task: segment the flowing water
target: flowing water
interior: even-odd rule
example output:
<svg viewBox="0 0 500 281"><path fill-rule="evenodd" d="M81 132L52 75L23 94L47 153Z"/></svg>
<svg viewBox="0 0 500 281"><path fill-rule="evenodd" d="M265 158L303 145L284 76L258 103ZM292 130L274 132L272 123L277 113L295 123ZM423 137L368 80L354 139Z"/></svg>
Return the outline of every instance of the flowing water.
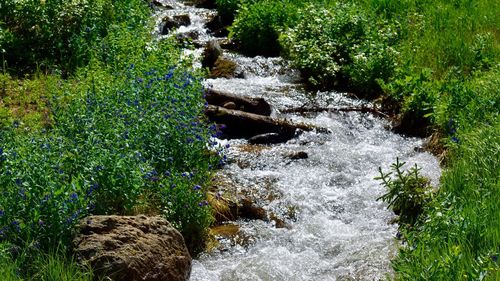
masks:
<svg viewBox="0 0 500 281"><path fill-rule="evenodd" d="M225 56L236 62L244 73L244 78L235 79L206 79L205 86L245 96L263 97L273 105L273 116L327 128L330 133L304 132L286 143L274 145L248 145L246 140L219 140L229 144L228 163L219 174L231 181L235 187L227 192L251 194L256 200L256 204L264 208L267 212L285 223L286 227L277 227L276 221L244 220L233 222L240 230L236 238L219 237L220 245L215 250L201 254L194 262L190 280L379 280L391 275L390 259L395 255L398 245L396 240L397 226L389 223L394 216L383 203L376 200L385 190L374 177L378 176L378 166L386 170L398 157L410 167L415 163L422 168L422 174L430 178L436 186L440 173L437 158L421 150L424 140L397 135L388 130L388 121L367 113L351 112L335 113L323 112L300 115L280 113L285 109L304 106L337 108L359 106L367 103L341 93L333 92L307 92L300 82L300 75L289 67L284 59L258 57L250 58L235 54L230 54L226 51ZM192 22L190 26L180 28L176 33L197 32L202 43L212 39L202 26L215 11L194 8L175 2L175 9L158 14L189 14ZM293 159L289 156L304 151L308 157L304 159ZM200 54L202 50L196 50L193 54Z"/></svg>

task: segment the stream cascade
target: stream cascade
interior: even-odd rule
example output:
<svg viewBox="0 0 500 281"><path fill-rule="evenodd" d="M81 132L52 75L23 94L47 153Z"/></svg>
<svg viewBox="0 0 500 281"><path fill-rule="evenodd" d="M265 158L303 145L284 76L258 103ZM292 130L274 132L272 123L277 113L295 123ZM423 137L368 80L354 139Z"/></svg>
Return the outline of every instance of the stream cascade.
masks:
<svg viewBox="0 0 500 281"><path fill-rule="evenodd" d="M301 81L300 74L282 58L248 57L224 49L224 57L236 63L241 74L236 78L214 78L204 80L204 87L248 97L262 97L273 106L272 117L326 128L329 132L301 132L285 143L269 145L251 145L244 139L216 140L227 147L227 165L217 173L232 184L219 191L222 196L244 194L254 199L254 203L275 219L263 220L240 219L229 223L239 230L233 237L218 236L218 245L210 251L204 252L194 259L191 277L191 281L274 280L384 280L392 275L390 260L396 256L400 242L396 239L397 225L391 223L395 216L384 203L376 200L387 190L374 178L379 176L379 166L386 172L398 157L408 169L416 164L422 168L421 174L431 179L433 186L437 186L440 174L439 162L435 157L422 149L425 140L406 137L390 132L390 121L369 113L351 112L281 113L289 108L312 107L344 108L370 106L369 102L360 100L347 94L335 92L309 92ZM155 11L159 37L188 34L200 48L185 51L190 55L201 57L206 42L223 39L213 37L205 27L206 23L216 16L216 11L187 5L182 1L156 1L169 7ZM168 35L161 35L161 20L167 16L172 16L189 15L189 23L174 30Z"/></svg>

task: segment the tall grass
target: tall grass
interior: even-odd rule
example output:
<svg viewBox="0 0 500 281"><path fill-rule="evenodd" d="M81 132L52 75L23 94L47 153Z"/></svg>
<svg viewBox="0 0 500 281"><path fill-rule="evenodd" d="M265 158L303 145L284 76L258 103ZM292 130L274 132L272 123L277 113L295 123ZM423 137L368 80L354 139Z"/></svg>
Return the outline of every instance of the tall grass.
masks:
<svg viewBox="0 0 500 281"><path fill-rule="evenodd" d="M500 127L500 122L497 118L494 124L481 126L472 131L459 135L460 143L451 148L453 152L453 158L451 166L444 172L437 197L428 208L424 221L415 228L407 233L407 246L403 248L398 258L394 264L399 279L404 280L498 280L500 273L498 258L500 254L500 207L498 203L500 199L500 138L498 134Z"/></svg>

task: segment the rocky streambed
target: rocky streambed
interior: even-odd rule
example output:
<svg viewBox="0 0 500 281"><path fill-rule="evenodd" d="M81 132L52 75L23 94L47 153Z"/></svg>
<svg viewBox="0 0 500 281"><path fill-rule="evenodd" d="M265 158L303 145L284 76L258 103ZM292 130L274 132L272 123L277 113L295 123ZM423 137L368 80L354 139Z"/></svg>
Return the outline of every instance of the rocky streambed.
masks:
<svg viewBox="0 0 500 281"><path fill-rule="evenodd" d="M215 197L232 198L239 203L235 208L239 210L237 216L228 211L225 221L213 229L214 239L212 249L199 255L193 262L191 280L379 280L391 274L390 259L395 255L398 245L395 239L397 227L389 223L394 216L383 203L376 200L386 190L374 179L378 174L378 166L386 169L398 157L410 167L415 163L423 168L422 173L436 183L440 174L437 158L422 150L424 140L394 134L390 129L390 123L377 113L372 104L339 92L308 92L301 82L300 73L294 70L282 58L246 57L230 50L235 46L223 36L227 33L217 24L216 11L208 4L197 7L181 1L156 1L159 36L175 36L180 40L192 41L194 48L185 52L199 57L204 64L212 68L212 77L203 82L209 91L229 94L251 102L264 100L269 104L270 112L256 114L282 125L272 130L256 131L246 134L234 134L230 129L249 132L252 126L262 129L263 124L237 123L228 125L226 136L234 138L216 140L228 146L228 164L220 171L214 186ZM223 99L217 104L211 102L215 117L223 112L248 112L233 99ZM208 44L214 46L215 41L215 58L208 58L202 49ZM222 118L218 123L232 123ZM294 127L284 131L284 125Z"/></svg>

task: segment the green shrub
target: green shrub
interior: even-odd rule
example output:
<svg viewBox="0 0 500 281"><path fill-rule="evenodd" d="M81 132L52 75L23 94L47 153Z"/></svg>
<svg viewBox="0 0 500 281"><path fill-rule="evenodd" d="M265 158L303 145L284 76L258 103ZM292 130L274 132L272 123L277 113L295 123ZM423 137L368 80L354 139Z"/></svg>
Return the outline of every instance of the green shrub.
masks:
<svg viewBox="0 0 500 281"><path fill-rule="evenodd" d="M16 72L33 72L34 69L38 68L68 72L87 63L95 46L99 45L100 40L108 35L108 29L114 24L121 24L126 23L129 28L143 27L149 20L145 1L138 0L126 1L104 0L83 0L69 1L57 0L35 1L20 1L8 0L3 2L0 8L0 49L8 68Z"/></svg>
<svg viewBox="0 0 500 281"><path fill-rule="evenodd" d="M219 15L223 18L225 22L232 22L234 19L237 13L238 8L244 3L250 1L248 0L247 1L241 0L216 0L217 10Z"/></svg>
<svg viewBox="0 0 500 281"><path fill-rule="evenodd" d="M311 5L300 11L300 20L296 26L287 30L282 36L280 40L286 55L308 80L312 86L323 88L330 88L336 86L347 86L358 93L368 95L379 91L378 80L385 80L391 77L396 62L397 52L390 46L389 42L396 39L397 34L392 26L387 24L377 31L377 24L373 24L375 20L365 13L355 4L337 2L329 6L319 5Z"/></svg>
<svg viewBox="0 0 500 281"><path fill-rule="evenodd" d="M241 42L241 50L248 55L256 55L277 56L280 52L280 46L278 42L280 32L288 26L293 26L298 18L298 9L300 2L292 0L282 0L278 1L268 0L262 0L254 3L250 3L240 6L238 14L232 26L230 36Z"/></svg>
<svg viewBox="0 0 500 281"><path fill-rule="evenodd" d="M425 206L429 203L432 197L432 189L429 184L429 180L423 177L419 173L419 169L416 165L406 172L401 168L406 164L398 159L391 166L391 172L385 173L379 167L380 177L375 178L381 180L383 185L389 190L386 193L377 199L386 202L391 209L399 216L400 227L404 228L408 225L414 225L423 211ZM393 175L395 176L394 178L390 177Z"/></svg>

